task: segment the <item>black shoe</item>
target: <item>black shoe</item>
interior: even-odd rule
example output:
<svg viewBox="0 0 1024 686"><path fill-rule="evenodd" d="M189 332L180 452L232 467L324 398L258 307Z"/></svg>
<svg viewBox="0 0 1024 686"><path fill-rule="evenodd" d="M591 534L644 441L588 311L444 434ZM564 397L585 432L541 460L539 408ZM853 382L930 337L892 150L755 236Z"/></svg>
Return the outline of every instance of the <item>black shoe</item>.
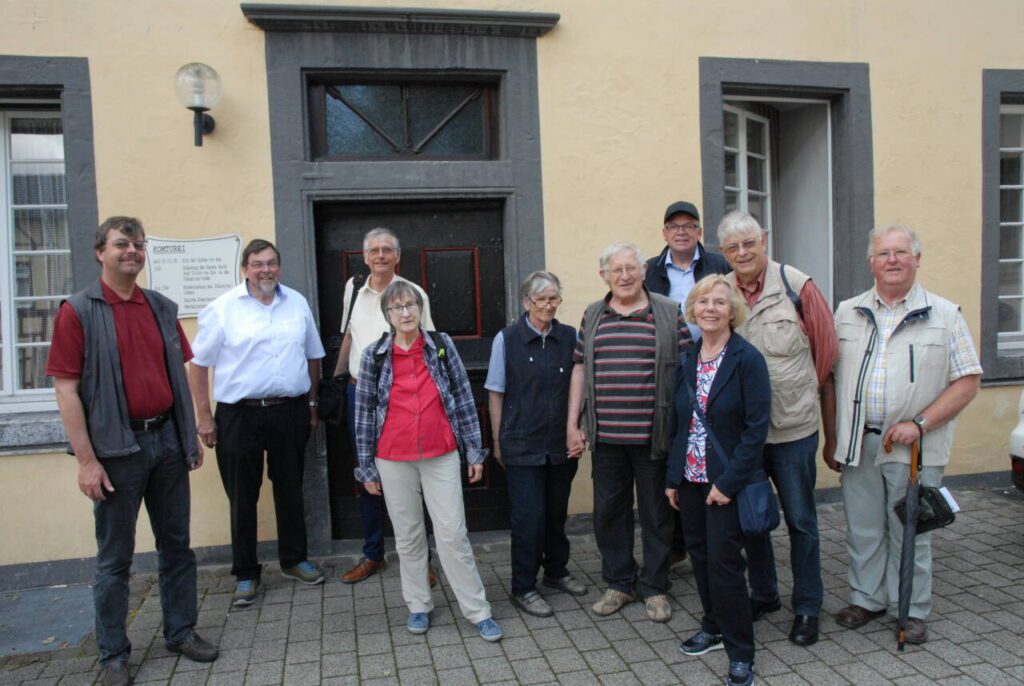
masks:
<svg viewBox="0 0 1024 686"><path fill-rule="evenodd" d="M129 686L133 683L126 664L123 660L107 664L103 669L101 673L101 679L99 683L103 686Z"/></svg>
<svg viewBox="0 0 1024 686"><path fill-rule="evenodd" d="M729 672L726 682L728 686L751 686L754 681L753 662L730 661Z"/></svg>
<svg viewBox="0 0 1024 686"><path fill-rule="evenodd" d="M818 626L818 617L806 615L796 615L793 622L792 628L789 634L789 640L796 645L805 646L810 646L817 642L819 637Z"/></svg>
<svg viewBox="0 0 1024 686"><path fill-rule="evenodd" d="M711 634L701 629L688 639L681 644L679 649L683 654L694 656L702 655L710 651L724 648L721 634Z"/></svg>
<svg viewBox="0 0 1024 686"><path fill-rule="evenodd" d="M180 654L188 658L193 661L202 663L215 661L219 655L219 648L208 642L202 638L194 631L185 640L180 643L166 646L170 652Z"/></svg>
<svg viewBox="0 0 1024 686"><path fill-rule="evenodd" d="M781 608L781 602L779 597L769 600L765 600L751 599L752 621L757 621L769 613L777 611Z"/></svg>

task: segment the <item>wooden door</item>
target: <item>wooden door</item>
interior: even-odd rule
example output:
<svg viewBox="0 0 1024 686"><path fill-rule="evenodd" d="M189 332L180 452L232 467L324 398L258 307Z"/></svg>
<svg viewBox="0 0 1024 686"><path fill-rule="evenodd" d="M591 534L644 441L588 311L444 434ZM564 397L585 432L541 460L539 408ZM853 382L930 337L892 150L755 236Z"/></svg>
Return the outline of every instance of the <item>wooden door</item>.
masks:
<svg viewBox="0 0 1024 686"><path fill-rule="evenodd" d="M401 253L398 274L421 285L429 297L434 326L452 337L469 374L486 447L492 446L484 380L493 336L505 325L506 311L501 201L435 201L423 202L325 203L315 206L318 282L321 331L327 353L325 368L333 370L341 341L340 332L344 284L351 275L367 272L362 253L362 239L369 230L382 226L391 229L400 239ZM326 426L333 538L362 538L353 472L354 460L344 428ZM508 526L506 485L503 470L488 458L481 483L470 485L463 476L468 525L471 530L500 529Z"/></svg>

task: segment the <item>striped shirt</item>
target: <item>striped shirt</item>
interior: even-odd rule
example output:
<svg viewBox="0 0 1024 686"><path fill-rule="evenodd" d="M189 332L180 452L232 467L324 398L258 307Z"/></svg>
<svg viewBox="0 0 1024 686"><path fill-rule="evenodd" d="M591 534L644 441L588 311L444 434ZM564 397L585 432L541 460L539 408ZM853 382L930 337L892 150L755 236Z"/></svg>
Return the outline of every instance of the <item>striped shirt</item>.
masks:
<svg viewBox="0 0 1024 686"><path fill-rule="evenodd" d="M652 308L648 305L624 316L606 305L595 333L594 350L594 388L596 401L597 441L605 443L642 445L651 442L655 403L655 370L656 334ZM585 340L586 322L584 318L579 330L573 359L576 364L585 363ZM680 350L693 342L684 318L680 312L677 323Z"/></svg>
<svg viewBox="0 0 1024 686"><path fill-rule="evenodd" d="M918 286L915 284L909 293L890 307L878 295L876 291L873 301L875 318L878 330L878 336L872 370L869 376L864 398L865 410L865 425L880 428L885 424L886 410L885 392L887 365L887 350L889 341L898 324L904 319L908 312L907 303L912 300ZM950 360L949 383L968 375L980 375L982 371L968 328L962 314L958 312L957 316L956 327L950 334Z"/></svg>

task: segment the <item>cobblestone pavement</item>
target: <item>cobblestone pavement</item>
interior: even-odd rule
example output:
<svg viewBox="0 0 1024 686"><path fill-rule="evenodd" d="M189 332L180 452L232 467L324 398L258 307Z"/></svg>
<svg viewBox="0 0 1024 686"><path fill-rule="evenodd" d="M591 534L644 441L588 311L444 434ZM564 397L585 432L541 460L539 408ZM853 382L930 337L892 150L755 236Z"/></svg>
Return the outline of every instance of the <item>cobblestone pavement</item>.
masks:
<svg viewBox="0 0 1024 686"><path fill-rule="evenodd" d="M698 600L687 562L675 568L671 592L675 613L669 624L655 624L647 619L642 604L636 602L610 618L596 618L589 609L601 590L600 562L592 535L573 536L573 573L591 585L584 599L548 592L556 616L540 620L518 612L507 599L510 570L507 535L482 535L475 550L495 616L506 634L502 643L486 643L458 613L452 590L443 583L436 592L432 629L423 637L407 633L396 561L383 573L353 587L338 582L339 573L354 561L344 557L324 561L330 580L321 587L304 587L282 579L274 569L265 570L265 594L252 608L230 608L233 580L224 568L201 569L199 633L221 646L221 657L211 665L197 664L167 652L160 636L161 613L153 577L135 578L130 636L135 648L130 664L137 683L230 685L471 684L719 684L728 666L724 650L693 659L680 654L677 644L698 627ZM825 602L819 643L809 648L794 647L786 638L791 619L787 599L791 581L786 534L776 531L775 542L785 608L756 623L758 684L1024 684L1024 496L1001 489L956 492L964 509L953 526L935 534L934 608L928 643L897 654L893 619L876 621L856 632L838 627L832 617L846 603L844 521L841 504L820 505ZM0 684L92 684L98 676L95 643L53 654L12 657L0 662Z"/></svg>

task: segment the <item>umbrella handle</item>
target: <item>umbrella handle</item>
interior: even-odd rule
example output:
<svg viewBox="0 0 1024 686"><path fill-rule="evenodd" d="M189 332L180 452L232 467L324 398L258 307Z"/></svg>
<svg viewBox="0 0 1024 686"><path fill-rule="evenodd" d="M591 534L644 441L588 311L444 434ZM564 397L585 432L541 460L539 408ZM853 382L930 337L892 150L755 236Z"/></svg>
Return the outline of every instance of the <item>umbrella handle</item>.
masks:
<svg viewBox="0 0 1024 686"><path fill-rule="evenodd" d="M917 440L912 444L911 449L910 476L910 483L916 483L918 479L918 468L920 444L920 440Z"/></svg>
<svg viewBox="0 0 1024 686"><path fill-rule="evenodd" d="M911 445L910 478L910 483L916 483L918 475L918 468L920 445L920 438ZM883 445L885 451L889 454L892 450L893 442L891 437L887 437Z"/></svg>

